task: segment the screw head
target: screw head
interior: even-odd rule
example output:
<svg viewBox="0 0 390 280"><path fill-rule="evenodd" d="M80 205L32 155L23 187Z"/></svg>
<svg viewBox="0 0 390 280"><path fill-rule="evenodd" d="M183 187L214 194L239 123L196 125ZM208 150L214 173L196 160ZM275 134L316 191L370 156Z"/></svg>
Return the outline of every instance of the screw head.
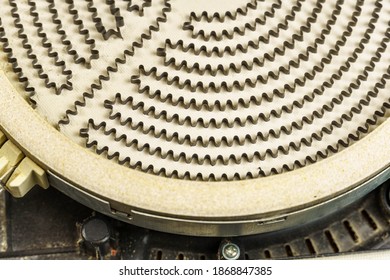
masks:
<svg viewBox="0 0 390 280"><path fill-rule="evenodd" d="M239 258L240 254L240 247L233 243L226 243L222 248L222 256L227 260L236 260Z"/></svg>

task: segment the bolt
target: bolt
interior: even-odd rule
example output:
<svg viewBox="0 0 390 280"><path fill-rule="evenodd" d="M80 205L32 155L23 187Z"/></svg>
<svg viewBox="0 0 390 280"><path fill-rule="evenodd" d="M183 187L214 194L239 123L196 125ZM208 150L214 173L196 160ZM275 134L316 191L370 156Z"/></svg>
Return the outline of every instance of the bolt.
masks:
<svg viewBox="0 0 390 280"><path fill-rule="evenodd" d="M236 260L239 258L240 254L240 249L236 244L232 243L226 243L222 248L222 256L227 260Z"/></svg>

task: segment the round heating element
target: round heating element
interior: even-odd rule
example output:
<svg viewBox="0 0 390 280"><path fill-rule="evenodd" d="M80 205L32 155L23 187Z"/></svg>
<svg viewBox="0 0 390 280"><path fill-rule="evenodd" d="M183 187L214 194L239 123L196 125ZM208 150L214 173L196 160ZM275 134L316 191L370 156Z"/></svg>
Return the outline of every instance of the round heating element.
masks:
<svg viewBox="0 0 390 280"><path fill-rule="evenodd" d="M139 225L166 231L200 235L248 234L284 228L323 215L358 198L387 178L390 160L389 85L390 70L389 33L390 5L385 1L263 1L107 0L20 1L8 0L0 10L1 74L0 126L7 136L49 173L50 183L69 195L98 210Z"/></svg>

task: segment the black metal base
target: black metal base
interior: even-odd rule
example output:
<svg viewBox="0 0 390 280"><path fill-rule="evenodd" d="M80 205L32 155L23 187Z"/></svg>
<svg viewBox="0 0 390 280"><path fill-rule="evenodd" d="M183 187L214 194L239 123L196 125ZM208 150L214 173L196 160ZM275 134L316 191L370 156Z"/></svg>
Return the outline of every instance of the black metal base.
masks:
<svg viewBox="0 0 390 280"><path fill-rule="evenodd" d="M295 258L375 249L388 247L390 227L390 201L389 197L390 181L387 182L362 199L326 218L293 229L258 235L231 238L211 238L182 236L148 230L127 224L101 215L67 197L53 188L46 190L35 188L23 199L16 199L5 193L0 200L0 258L35 259L206 259L221 259L221 243L232 242L240 247L240 259ZM98 241L90 243L89 236L82 235L83 227L88 221L88 226L104 222L109 230L111 238L103 240L101 245ZM99 220L99 223L91 223L91 219Z"/></svg>

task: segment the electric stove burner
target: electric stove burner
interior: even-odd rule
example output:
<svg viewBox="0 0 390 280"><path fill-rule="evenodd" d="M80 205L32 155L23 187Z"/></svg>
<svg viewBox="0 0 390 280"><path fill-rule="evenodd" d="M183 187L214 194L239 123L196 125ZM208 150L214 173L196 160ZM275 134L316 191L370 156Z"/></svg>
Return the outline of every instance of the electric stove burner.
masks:
<svg viewBox="0 0 390 280"><path fill-rule="evenodd" d="M326 217L364 197L389 178L390 171L389 70L390 54L388 50L390 7L389 1L350 1L297 0L288 2L277 0L196 0L148 0L22 1L11 0L3 2L0 13L0 184L15 197L24 197L35 184L45 188L51 186L100 213L144 228L178 234L227 238L288 230ZM103 245L90 240L87 247L99 248L97 255L104 255L108 245L103 233ZM227 258L233 258L238 249L227 242ZM326 239L334 239L329 230Z"/></svg>

